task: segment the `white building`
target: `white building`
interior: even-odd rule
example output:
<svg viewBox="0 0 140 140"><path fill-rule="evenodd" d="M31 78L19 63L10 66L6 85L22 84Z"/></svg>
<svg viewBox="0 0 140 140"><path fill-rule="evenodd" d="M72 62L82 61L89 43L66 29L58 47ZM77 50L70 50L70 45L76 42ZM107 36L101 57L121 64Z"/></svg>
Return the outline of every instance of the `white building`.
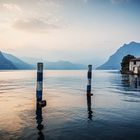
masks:
<svg viewBox="0 0 140 140"><path fill-rule="evenodd" d="M129 63L129 71L133 73L134 74L140 74L140 58L134 58L136 59L131 59Z"/></svg>

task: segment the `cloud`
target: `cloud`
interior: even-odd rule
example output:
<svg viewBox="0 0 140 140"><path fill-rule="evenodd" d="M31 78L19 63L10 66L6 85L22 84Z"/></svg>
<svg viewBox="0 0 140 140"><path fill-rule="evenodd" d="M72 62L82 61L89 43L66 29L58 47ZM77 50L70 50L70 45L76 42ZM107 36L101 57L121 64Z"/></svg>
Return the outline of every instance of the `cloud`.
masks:
<svg viewBox="0 0 140 140"><path fill-rule="evenodd" d="M86 2L87 4L88 0L83 0L85 4Z"/></svg>
<svg viewBox="0 0 140 140"><path fill-rule="evenodd" d="M29 32L46 32L51 29L55 29L63 25L60 23L61 17L61 16L59 13L61 7L58 6L62 5L59 3L63 0L0 0L0 12L7 16L3 16L3 19L7 25L11 28L11 26L15 29L28 31ZM0 26L1 29L1 24ZM0 22L1 23L1 20Z"/></svg>
<svg viewBox="0 0 140 140"><path fill-rule="evenodd" d="M4 8L11 11L16 11L21 12L22 11L20 7L18 5L10 3L4 3L2 4L3 8Z"/></svg>
<svg viewBox="0 0 140 140"><path fill-rule="evenodd" d="M41 18L29 18L27 19L20 19L16 20L14 24L13 23L13 27L20 30L24 30L30 32L40 32L44 33L48 31L50 29L55 29L59 27L55 24L50 22L49 20Z"/></svg>
<svg viewBox="0 0 140 140"><path fill-rule="evenodd" d="M126 3L130 1L131 0L112 0L110 1L114 4Z"/></svg>

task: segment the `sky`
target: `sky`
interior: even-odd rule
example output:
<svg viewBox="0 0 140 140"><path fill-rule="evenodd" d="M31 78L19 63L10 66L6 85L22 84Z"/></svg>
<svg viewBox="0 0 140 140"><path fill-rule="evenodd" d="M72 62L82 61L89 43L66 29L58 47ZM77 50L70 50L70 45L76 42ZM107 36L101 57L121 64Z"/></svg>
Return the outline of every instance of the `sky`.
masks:
<svg viewBox="0 0 140 140"><path fill-rule="evenodd" d="M119 47L132 41L140 42L140 0L0 0L0 47L2 51L16 55L16 56L25 57L41 58L47 61L67 60L69 61L87 64L91 63L96 65L101 64L108 59L109 56L116 51Z"/></svg>

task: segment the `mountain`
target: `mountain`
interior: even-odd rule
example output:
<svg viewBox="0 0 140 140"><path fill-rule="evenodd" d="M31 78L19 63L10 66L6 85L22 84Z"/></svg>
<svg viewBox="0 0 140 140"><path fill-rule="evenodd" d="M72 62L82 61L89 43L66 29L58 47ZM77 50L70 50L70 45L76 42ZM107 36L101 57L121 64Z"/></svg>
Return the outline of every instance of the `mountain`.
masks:
<svg viewBox="0 0 140 140"><path fill-rule="evenodd" d="M81 64L75 64L68 61L58 61L56 62L47 62L45 66L46 69L61 70L73 70L86 69L86 66Z"/></svg>
<svg viewBox="0 0 140 140"><path fill-rule="evenodd" d="M16 67L16 68L21 70L24 69L24 70L29 69L33 69L33 66L27 63L26 63L20 59L16 57L13 55L5 53L3 53L3 56L7 59L11 61Z"/></svg>
<svg viewBox="0 0 140 140"><path fill-rule="evenodd" d="M27 63L36 67L36 63L39 62L44 62L44 60L40 58L32 57L21 57L23 56L19 57L19 59L20 59Z"/></svg>
<svg viewBox="0 0 140 140"><path fill-rule="evenodd" d="M107 70L112 69L112 70L116 69L120 69L121 65L120 64L122 60L123 57L129 54L134 55L136 57L140 57L140 43L134 42L130 42L129 44L125 44L117 50L114 54L110 56L107 62L106 62L102 65L97 68L98 69Z"/></svg>
<svg viewBox="0 0 140 140"><path fill-rule="evenodd" d="M5 66L7 63L7 67L6 69L17 69L21 70L36 69L36 66L37 62L43 62L45 66L44 65L44 69L59 70L73 70L86 69L86 66L81 64L77 64L67 61L63 61L51 62L47 62L43 60L39 61L39 59L33 58L32 57L32 62L34 63L30 64L26 63L26 58L25 61L22 60L11 54L3 53L5 52L0 52L1 60L0 59L1 63L0 63L2 68L3 66L5 70ZM6 62L7 59L8 62ZM13 65L13 67L11 66L12 65ZM4 60L5 58L6 60ZM10 64L11 63L11 65Z"/></svg>
<svg viewBox="0 0 140 140"><path fill-rule="evenodd" d="M18 68L11 62L11 61L4 57L5 56L1 53L3 52L0 52L0 70L14 70Z"/></svg>
<svg viewBox="0 0 140 140"><path fill-rule="evenodd" d="M44 64L44 69L55 70L77 70L84 69L88 68L84 65L70 62L71 61L66 61L62 60L64 61L49 62L44 59L37 58L25 57L19 57L23 59L21 60L24 60L24 62L27 62L32 65L36 68L36 63L39 62L43 62Z"/></svg>

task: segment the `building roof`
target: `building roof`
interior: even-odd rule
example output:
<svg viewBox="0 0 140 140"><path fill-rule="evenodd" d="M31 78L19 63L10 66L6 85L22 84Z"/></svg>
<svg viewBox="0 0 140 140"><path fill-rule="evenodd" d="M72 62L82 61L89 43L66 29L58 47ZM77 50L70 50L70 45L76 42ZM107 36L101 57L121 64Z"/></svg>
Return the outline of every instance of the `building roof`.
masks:
<svg viewBox="0 0 140 140"><path fill-rule="evenodd" d="M140 56L139 58L132 59L129 61L140 61Z"/></svg>

